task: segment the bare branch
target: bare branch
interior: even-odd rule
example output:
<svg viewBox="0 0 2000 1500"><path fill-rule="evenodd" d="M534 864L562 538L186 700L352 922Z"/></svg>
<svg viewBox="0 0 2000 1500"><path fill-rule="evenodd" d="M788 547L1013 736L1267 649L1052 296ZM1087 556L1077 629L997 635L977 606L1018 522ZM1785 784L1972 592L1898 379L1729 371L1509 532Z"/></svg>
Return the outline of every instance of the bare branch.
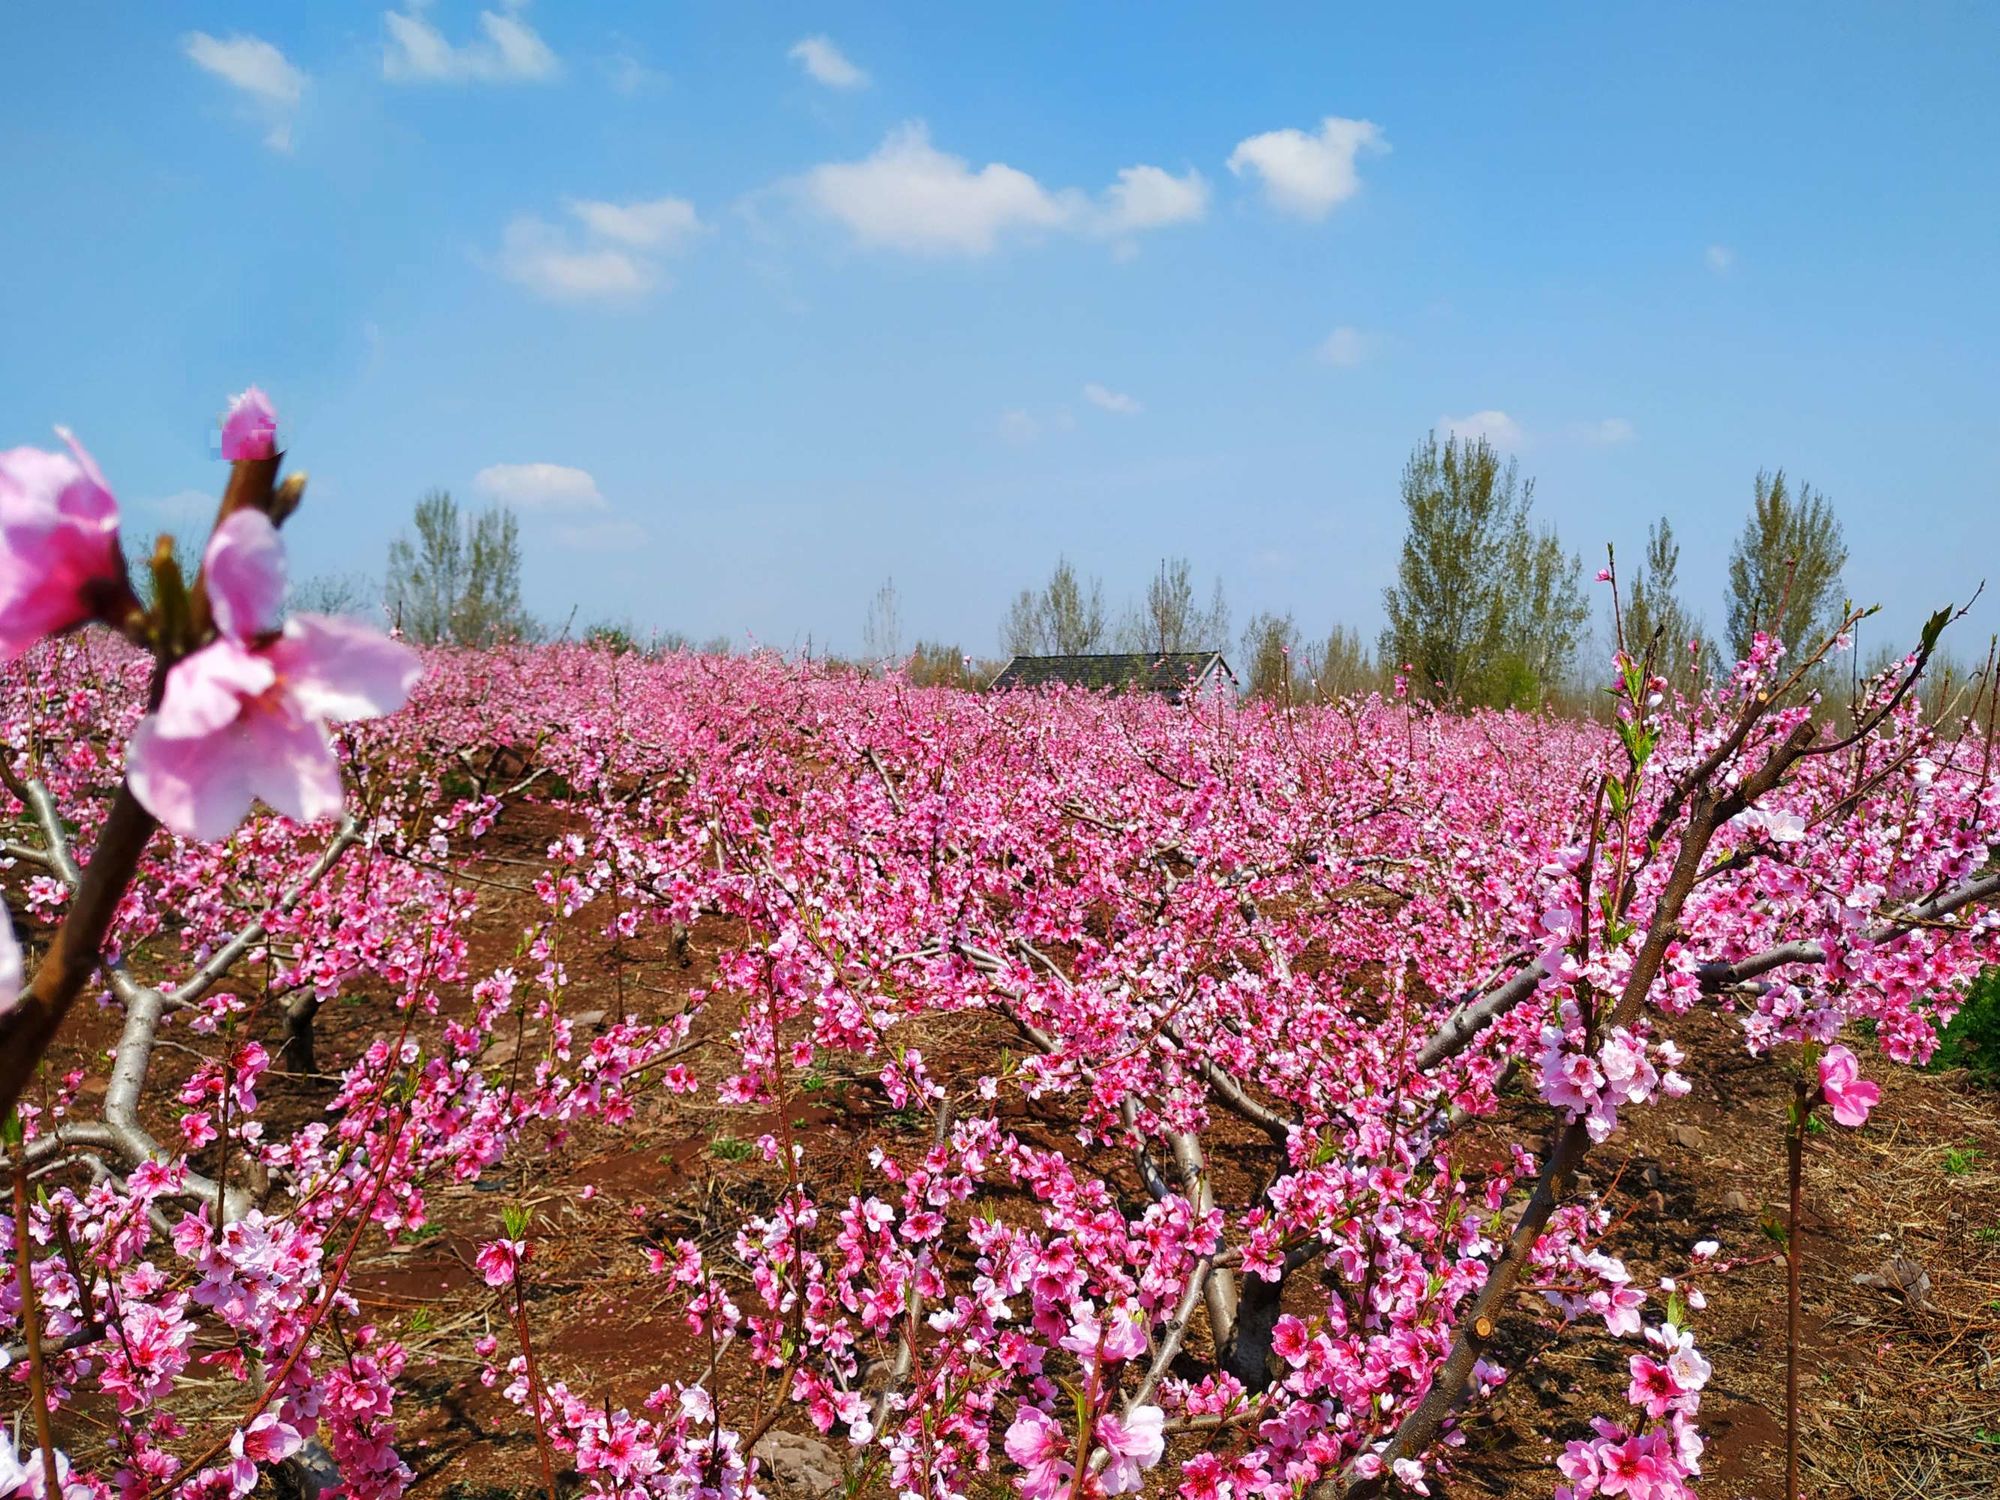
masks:
<svg viewBox="0 0 2000 1500"><path fill-rule="evenodd" d="M1550 972L1538 961L1518 972L1498 988L1463 1006L1452 1014L1418 1054L1413 1066L1419 1071L1427 1071L1458 1055L1483 1031L1519 1004L1530 998Z"/></svg>
<svg viewBox="0 0 2000 1500"><path fill-rule="evenodd" d="M65 825L46 786L38 779L30 779L19 786L17 793L33 813L42 831L46 846L40 857L72 890L79 886L83 877L71 850ZM36 857L33 853L23 849L25 857Z"/></svg>
<svg viewBox="0 0 2000 1500"><path fill-rule="evenodd" d="M1205 1218L1216 1208L1205 1157L1199 1138L1191 1132L1174 1132L1170 1137L1170 1146L1182 1176L1186 1196L1198 1215ZM1213 1267L1205 1282L1204 1297L1209 1318L1212 1342L1219 1356L1229 1346L1234 1336L1238 1319L1239 1293L1234 1272Z"/></svg>
<svg viewBox="0 0 2000 1500"><path fill-rule="evenodd" d="M1241 1084L1223 1068L1209 1060L1196 1058L1196 1067L1213 1090L1217 1099L1229 1110L1261 1130L1280 1147L1287 1145L1295 1123L1250 1097Z"/></svg>

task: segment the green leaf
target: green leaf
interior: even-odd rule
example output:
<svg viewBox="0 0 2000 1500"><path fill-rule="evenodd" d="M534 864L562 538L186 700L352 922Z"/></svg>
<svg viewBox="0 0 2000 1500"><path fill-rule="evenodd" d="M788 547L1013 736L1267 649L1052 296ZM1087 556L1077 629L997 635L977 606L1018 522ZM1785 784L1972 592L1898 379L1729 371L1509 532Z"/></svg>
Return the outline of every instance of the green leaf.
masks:
<svg viewBox="0 0 2000 1500"><path fill-rule="evenodd" d="M1927 654L1933 650L1942 632L1950 623L1953 611L1951 606L1947 605L1937 611L1927 620L1920 637L1920 649Z"/></svg>

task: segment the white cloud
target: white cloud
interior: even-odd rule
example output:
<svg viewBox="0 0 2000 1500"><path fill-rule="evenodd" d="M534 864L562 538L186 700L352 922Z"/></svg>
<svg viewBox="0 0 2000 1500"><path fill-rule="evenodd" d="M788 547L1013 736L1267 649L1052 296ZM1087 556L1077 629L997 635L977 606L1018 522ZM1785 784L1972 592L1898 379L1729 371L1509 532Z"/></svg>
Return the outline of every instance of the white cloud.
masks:
<svg viewBox="0 0 2000 1500"><path fill-rule="evenodd" d="M828 87L845 90L864 89L871 82L869 74L850 61L829 38L822 34L803 38L789 50L787 56L798 62L809 76Z"/></svg>
<svg viewBox="0 0 2000 1500"><path fill-rule="evenodd" d="M633 50L621 50L601 60L600 67L611 88L619 94L629 96L639 94L666 82L666 74L650 66Z"/></svg>
<svg viewBox="0 0 2000 1500"><path fill-rule="evenodd" d="M382 75L391 81L488 82L547 81L561 73L560 62L536 31L520 16L526 0L504 4L504 12L482 11L478 20L483 37L456 46L423 16L428 7L424 0L410 0L405 11L384 13L388 36L382 55Z"/></svg>
<svg viewBox="0 0 2000 1500"><path fill-rule="evenodd" d="M1720 244L1710 244L1704 252L1704 262L1710 271L1719 275L1725 274L1733 268L1736 259L1735 252L1730 247Z"/></svg>
<svg viewBox="0 0 2000 1500"><path fill-rule="evenodd" d="M554 538L559 545L577 550L604 551L634 548L645 544L649 539L649 533L639 522L614 518L599 521L559 526L554 529Z"/></svg>
<svg viewBox="0 0 2000 1500"><path fill-rule="evenodd" d="M666 197L622 204L604 201L570 200L566 206L595 236L637 249L672 248L686 241L703 227L693 205L684 199Z"/></svg>
<svg viewBox="0 0 2000 1500"><path fill-rule="evenodd" d="M1198 220L1206 214L1209 187L1197 170L1178 177L1156 166L1125 167L1095 203L1079 189L1050 190L1026 172L999 162L974 169L966 159L935 149L922 121L899 125L872 155L857 162L827 163L810 169L793 185L810 205L842 224L863 245L921 254L985 255L1014 233L1065 232L1117 239L1120 258L1130 258L1130 234Z"/></svg>
<svg viewBox="0 0 2000 1500"><path fill-rule="evenodd" d="M1143 411L1143 404L1131 395L1112 390L1098 383L1092 382L1084 385L1082 393L1087 401L1103 410L1121 415L1137 415Z"/></svg>
<svg viewBox="0 0 2000 1500"><path fill-rule="evenodd" d="M644 293L655 283L650 267L623 249L576 245L558 228L535 216L521 216L508 224L497 266L504 276L553 301L627 300Z"/></svg>
<svg viewBox="0 0 2000 1500"><path fill-rule="evenodd" d="M1139 165L1119 170L1117 181L1105 190L1102 229L1106 233L1121 234L1198 221L1205 216L1209 197L1208 184L1199 172L1191 169L1180 178L1156 166Z"/></svg>
<svg viewBox="0 0 2000 1500"><path fill-rule="evenodd" d="M1237 144L1228 161L1229 169L1239 177L1250 171L1261 180L1267 199L1278 210L1311 220L1321 220L1360 189L1357 160L1362 151L1387 152L1389 148L1380 128L1370 121L1328 116L1315 136L1291 127L1250 137Z"/></svg>
<svg viewBox="0 0 2000 1500"><path fill-rule="evenodd" d="M182 39L183 51L194 64L245 94L266 125L265 143L277 151L291 150L291 115L302 99L308 78L274 44L244 33L220 39L203 32L191 32Z"/></svg>
<svg viewBox="0 0 2000 1500"><path fill-rule="evenodd" d="M806 196L821 211L844 225L861 244L918 253L981 255L992 251L1003 234L1016 230L1057 229L1074 219L1078 206L1068 197L1049 194L1031 175L997 162L974 171L964 159L934 149L922 122L911 122L895 129L874 154L858 162L825 164L811 169L801 181Z"/></svg>
<svg viewBox="0 0 2000 1500"><path fill-rule="evenodd" d="M1317 357L1324 363L1343 368L1352 368L1362 363L1371 350L1372 340L1357 328L1345 324L1335 328L1317 348Z"/></svg>
<svg viewBox="0 0 2000 1500"><path fill-rule="evenodd" d="M1021 445L1029 444L1041 435L1042 425L1034 415L1025 409L1012 409L1002 413L997 424L1000 435L1009 442Z"/></svg>
<svg viewBox="0 0 2000 1500"><path fill-rule="evenodd" d="M593 476L584 469L543 462L519 464L494 464L480 470L473 480L478 493L522 511L533 512L603 511L608 507Z"/></svg>
<svg viewBox="0 0 2000 1500"><path fill-rule="evenodd" d="M1622 444L1637 439L1636 426L1628 419L1620 417L1611 417L1583 424L1579 430L1579 435L1585 442L1606 446Z"/></svg>
<svg viewBox="0 0 2000 1500"><path fill-rule="evenodd" d="M1437 428L1451 437L1469 441L1484 439L1497 448L1506 449L1518 448L1524 444L1525 434L1517 421L1503 411L1488 409L1457 417L1445 416L1438 419Z"/></svg>
<svg viewBox="0 0 2000 1500"><path fill-rule="evenodd" d="M192 32L183 39L185 54L198 66L242 90L269 102L289 106L301 101L307 76L286 59L280 48L255 36L235 35L222 40L202 32Z"/></svg>
<svg viewBox="0 0 2000 1500"><path fill-rule="evenodd" d="M581 551L609 551L639 547L650 539L646 528L634 519L613 515L592 474L581 468L545 462L490 464L473 477L476 492L526 515L553 518L544 534L558 546Z"/></svg>
<svg viewBox="0 0 2000 1500"><path fill-rule="evenodd" d="M533 214L516 217L507 227L496 266L503 275L552 301L632 301L667 281L657 262L682 246L704 227L691 203L676 197L622 203L594 200L568 200L566 207L584 228L582 238Z"/></svg>

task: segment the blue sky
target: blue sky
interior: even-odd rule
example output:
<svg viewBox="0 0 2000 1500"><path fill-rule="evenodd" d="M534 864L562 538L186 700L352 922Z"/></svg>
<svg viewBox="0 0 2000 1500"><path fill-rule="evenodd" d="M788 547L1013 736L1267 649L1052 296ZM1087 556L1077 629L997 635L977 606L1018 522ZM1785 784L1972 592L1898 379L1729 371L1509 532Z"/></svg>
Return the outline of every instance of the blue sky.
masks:
<svg viewBox="0 0 2000 1500"><path fill-rule="evenodd" d="M1758 468L1783 466L1831 495L1851 541L1850 588L1901 633L2000 561L2000 470L1990 457L2000 396L2000 108L1991 89L2000 12L1984 6L744 6L732 4L108 5L78 1L11 12L1 110L0 443L39 442L66 421L97 451L137 533L180 526L217 482L213 422L225 395L254 380L270 391L313 492L292 533L294 572L382 572L384 549L426 487L512 498L525 518L528 600L541 615L854 649L874 588L894 576L906 631L992 653L1005 601L1064 552L1122 602L1166 553L1223 576L1238 623L1263 607L1374 632L1401 530L1395 483L1408 448L1441 421L1471 422L1513 449L1538 483L1538 510L1594 568L1607 539L1630 552L1663 511L1682 533L1685 592L1719 625L1722 569Z"/></svg>

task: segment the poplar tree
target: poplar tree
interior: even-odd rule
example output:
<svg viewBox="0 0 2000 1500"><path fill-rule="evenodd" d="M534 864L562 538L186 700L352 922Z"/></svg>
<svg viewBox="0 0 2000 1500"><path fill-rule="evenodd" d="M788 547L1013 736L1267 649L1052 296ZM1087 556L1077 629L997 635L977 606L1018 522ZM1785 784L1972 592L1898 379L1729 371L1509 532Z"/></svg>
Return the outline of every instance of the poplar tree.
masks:
<svg viewBox="0 0 2000 1500"><path fill-rule="evenodd" d="M1760 471L1754 482L1752 506L1729 563L1726 629L1730 648L1738 660L1748 655L1756 632L1774 634L1796 652L1836 627L1844 601L1842 573L1848 554L1841 526L1827 497L1802 482L1794 494L1783 471Z"/></svg>
<svg viewBox="0 0 2000 1500"><path fill-rule="evenodd" d="M1680 547L1669 520L1663 516L1649 530L1645 554L1624 587L1625 598L1621 621L1625 649L1641 661L1651 652L1655 669L1684 691L1690 691L1716 669L1715 650L1699 620L1685 607L1679 593L1678 570Z"/></svg>
<svg viewBox="0 0 2000 1500"><path fill-rule="evenodd" d="M1121 632L1123 646L1130 651L1162 654L1222 649L1229 636L1229 611L1218 578L1206 606L1197 602L1189 559L1177 557L1162 560L1155 575L1149 580L1144 597L1129 614Z"/></svg>
<svg viewBox="0 0 2000 1500"><path fill-rule="evenodd" d="M1004 649L1014 655L1082 655L1103 650L1107 635L1101 582L1094 578L1084 582L1066 558L1062 558L1041 590L1024 589L1016 598L1002 624L1001 636Z"/></svg>
<svg viewBox="0 0 2000 1500"><path fill-rule="evenodd" d="M1518 706L1535 705L1567 676L1588 619L1579 559L1564 551L1555 533L1532 524L1533 480L1522 481L1515 460L1504 460L1485 438L1440 440L1432 433L1416 446L1403 472L1401 495L1408 523L1395 583L1383 592L1388 622L1377 649L1383 664L1412 666L1415 688L1447 701Z"/></svg>
<svg viewBox="0 0 2000 1500"><path fill-rule="evenodd" d="M534 627L523 607L520 590L521 560L518 520L509 508L497 505L475 516L465 516L447 490L432 490L418 502L413 515L413 532L399 535L389 548L386 597L391 619L409 639L422 643L480 646L532 637Z"/></svg>

